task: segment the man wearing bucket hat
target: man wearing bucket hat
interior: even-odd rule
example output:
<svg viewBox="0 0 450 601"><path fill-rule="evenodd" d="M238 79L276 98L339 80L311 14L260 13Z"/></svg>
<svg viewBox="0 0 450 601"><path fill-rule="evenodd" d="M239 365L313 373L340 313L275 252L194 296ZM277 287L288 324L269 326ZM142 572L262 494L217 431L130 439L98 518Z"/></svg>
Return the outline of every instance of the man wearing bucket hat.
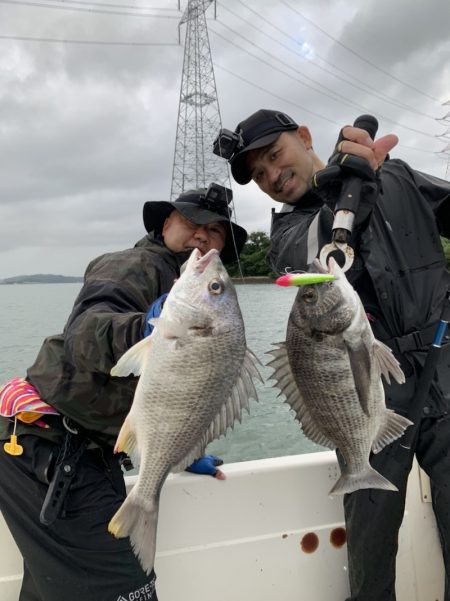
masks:
<svg viewBox="0 0 450 601"><path fill-rule="evenodd" d="M147 202L144 206L144 223L147 233L133 248L103 255L93 260L86 270L84 282L62 334L46 338L34 364L28 369L26 379L16 378L0 389L0 439L7 442L0 445L0 509L24 558L24 572L20 601L99 601L138 598L156 601L155 574L145 575L127 539L117 539L108 534L108 523L125 498L125 486L121 465L126 468L130 461L113 453L116 438L130 407L137 382L136 378L110 378L111 368L125 351L149 333L148 316L154 315L161 296L168 292L193 247L204 253L213 248L218 249L225 264L236 261L247 237L246 231L231 220L231 191L212 183L208 188L185 192L174 202ZM222 460L207 455L193 464L189 471L224 477L217 467ZM38 418L31 421L19 410L25 398L28 407L39 407Z"/></svg>
<svg viewBox="0 0 450 601"><path fill-rule="evenodd" d="M171 229L173 219L187 227L192 231L196 241L195 246L199 248L202 252L206 252L206 242L200 239L204 229L210 236L218 229L225 231L223 246L220 255L223 262L227 264L235 262L246 241L247 234L244 229L231 220L231 210L229 203L232 198L232 191L216 184L211 184L208 189L191 190L181 194L175 202L155 201L145 203L143 212L144 224L148 232L154 232L163 238L166 245L175 253L191 251L194 246L191 242L184 249L179 227L174 233Z"/></svg>
<svg viewBox="0 0 450 601"><path fill-rule="evenodd" d="M332 240L332 231L343 199L350 203L344 192L351 190L360 196L360 201L352 216L353 222L341 220L340 227L351 232L348 246L354 249L354 259L347 272L348 278L360 296L369 318L375 337L392 348L406 376L406 383L385 385L386 405L414 421L407 437L396 441L371 458L373 467L396 485L400 492L360 490L344 496L351 597L347 601L395 601L395 569L399 530L403 516L408 475L415 455L431 479L433 503L443 549L446 577L445 601L450 601L450 489L447 482L450 469L450 338L448 327L430 390L420 400L415 393L423 388L424 364L445 307L450 280L439 235L450 237L450 183L415 170L399 159L390 159L388 154L398 141L390 134L374 141L377 125L372 117L364 116L341 130L336 146L327 165L316 155L310 130L281 111L261 109L240 122L234 131L222 130L215 143L214 152L229 160L233 177L242 186L253 180L271 199L283 203L282 211L272 214L270 262L274 271L305 270ZM355 127L361 121L366 127Z"/></svg>

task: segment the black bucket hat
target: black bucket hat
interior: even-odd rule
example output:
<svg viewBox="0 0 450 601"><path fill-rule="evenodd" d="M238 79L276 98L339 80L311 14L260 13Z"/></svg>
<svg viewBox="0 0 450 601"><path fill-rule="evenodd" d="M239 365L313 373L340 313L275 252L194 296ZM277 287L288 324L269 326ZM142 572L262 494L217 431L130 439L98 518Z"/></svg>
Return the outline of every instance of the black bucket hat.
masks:
<svg viewBox="0 0 450 601"><path fill-rule="evenodd" d="M236 262L247 239L247 231L242 227L231 221L232 210L228 205L232 198L232 191L217 184L212 184L207 188L201 188L184 192L173 202L165 201L149 201L144 204L143 213L144 224L147 231L161 234L164 222L173 210L177 211L190 221L198 225L204 225L215 222L224 223L227 229L225 245L220 254L222 261L227 264Z"/></svg>
<svg viewBox="0 0 450 601"><path fill-rule="evenodd" d="M243 121L238 124L235 131L240 137L240 141L233 156L230 159L231 171L236 182L242 185L249 183L251 179L251 175L247 167L246 160L248 151L260 148L267 146L276 140L282 132L296 130L299 126L292 118L282 112L265 109L260 109Z"/></svg>

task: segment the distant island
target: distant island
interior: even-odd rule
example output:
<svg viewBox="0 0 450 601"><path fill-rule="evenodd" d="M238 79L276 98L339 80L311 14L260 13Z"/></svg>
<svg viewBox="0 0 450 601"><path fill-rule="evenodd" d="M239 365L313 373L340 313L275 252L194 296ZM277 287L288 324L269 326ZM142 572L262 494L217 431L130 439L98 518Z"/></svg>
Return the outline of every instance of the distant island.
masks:
<svg viewBox="0 0 450 601"><path fill-rule="evenodd" d="M24 275L0 279L0 285L26 284L55 283L79 283L83 282L83 277L67 276L48 274L36 274L34 275Z"/></svg>

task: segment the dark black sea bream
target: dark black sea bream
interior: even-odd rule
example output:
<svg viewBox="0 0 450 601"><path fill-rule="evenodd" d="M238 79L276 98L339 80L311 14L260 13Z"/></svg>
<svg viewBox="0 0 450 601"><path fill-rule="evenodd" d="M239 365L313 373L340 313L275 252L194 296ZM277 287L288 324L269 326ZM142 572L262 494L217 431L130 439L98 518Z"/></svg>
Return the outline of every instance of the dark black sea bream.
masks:
<svg viewBox="0 0 450 601"><path fill-rule="evenodd" d="M272 377L294 411L305 435L315 443L334 449L338 447L345 461L341 476L331 490L330 495L349 493L364 488L376 488L396 491L396 487L371 467L369 461L370 451L376 453L401 436L412 422L386 408L381 375L390 383L390 375L399 383L406 381L399 364L388 347L375 339L359 297L336 262L330 258L330 271L336 279L330 282L300 287L293 305L288 322L286 340L270 353L274 358L268 363L274 370ZM314 269L324 271L319 262L314 262Z"/></svg>
<svg viewBox="0 0 450 601"><path fill-rule="evenodd" d="M140 464L138 479L127 498L109 523L109 531L117 537L129 536L133 549L147 574L151 571L154 561L159 500L161 489L169 472L184 469L203 454L208 443L223 434L241 417L242 409L249 407L249 397L257 397L252 378L261 378L255 365L255 356L247 349L243 321L235 289L221 261L217 250L212 250L202 257L196 248L188 260L186 268L171 290L160 317L154 321L155 327L151 335L130 348L120 359L111 372L112 376L126 376L132 373L140 376L131 409L120 431L115 450L125 452L138 460Z"/></svg>

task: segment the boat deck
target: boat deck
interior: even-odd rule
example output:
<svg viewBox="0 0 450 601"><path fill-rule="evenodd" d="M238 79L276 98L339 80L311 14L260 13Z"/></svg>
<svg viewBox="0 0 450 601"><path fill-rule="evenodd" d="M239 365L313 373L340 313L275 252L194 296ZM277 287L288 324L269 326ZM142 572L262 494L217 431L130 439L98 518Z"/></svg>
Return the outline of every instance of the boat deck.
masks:
<svg viewBox="0 0 450 601"><path fill-rule="evenodd" d="M158 598L162 601L228 601L232 599L251 601L271 601L275 598L285 601L344 601L348 593L345 533L341 497L328 497L328 492L339 474L334 452L309 454L224 465L227 481L184 473L170 476L164 486L161 497L156 566ZM401 531L398 558L397 601L443 601L444 572L434 517L431 506L428 480L415 463L409 482L406 513ZM4 601L17 601L21 575L21 558L0 515L0 598ZM130 487L136 477L131 475L126 481Z"/></svg>

